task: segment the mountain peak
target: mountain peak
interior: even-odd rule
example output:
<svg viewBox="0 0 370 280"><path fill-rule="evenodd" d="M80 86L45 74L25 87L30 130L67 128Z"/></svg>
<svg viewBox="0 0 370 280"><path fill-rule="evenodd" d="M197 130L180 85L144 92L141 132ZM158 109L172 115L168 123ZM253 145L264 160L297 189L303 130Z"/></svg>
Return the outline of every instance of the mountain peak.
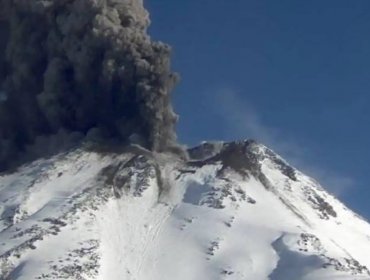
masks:
<svg viewBox="0 0 370 280"><path fill-rule="evenodd" d="M247 140L228 142L204 142L198 146L188 150L190 157L194 164L206 164L212 162L222 162L224 168L230 168L237 172L245 175L249 172L255 175L259 172L262 162L267 159L273 162L280 171L292 180L297 180L295 173L295 169L291 166L283 159L272 150L252 139L245 139Z"/></svg>
<svg viewBox="0 0 370 280"><path fill-rule="evenodd" d="M186 162L172 155L157 154L135 146L126 148L117 153L99 153L79 149L24 166L14 173L0 176L0 279L118 279L142 280L191 279L267 279L271 280L369 279L370 225L348 209L313 180L289 165L279 156L266 147L252 140L233 142L205 142L189 151L191 160Z"/></svg>

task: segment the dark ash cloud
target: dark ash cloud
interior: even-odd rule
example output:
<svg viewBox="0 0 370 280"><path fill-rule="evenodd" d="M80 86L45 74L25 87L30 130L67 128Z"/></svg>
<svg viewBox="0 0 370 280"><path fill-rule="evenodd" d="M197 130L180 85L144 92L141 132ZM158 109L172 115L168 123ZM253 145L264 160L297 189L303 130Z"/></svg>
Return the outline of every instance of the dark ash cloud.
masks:
<svg viewBox="0 0 370 280"><path fill-rule="evenodd" d="M171 90L176 83L177 77L170 69L170 47L160 42L153 42L146 32L149 22L147 11L143 8L142 0L0 0L0 7L0 169L6 169L10 163L17 161L30 147L44 145L52 135L63 135L64 142L69 142L68 138L77 139L88 137L104 139L114 138L124 142L133 137L149 149L156 151L163 151L174 146L176 139L174 128L177 118L172 109L170 97ZM59 141L48 141L54 143Z"/></svg>

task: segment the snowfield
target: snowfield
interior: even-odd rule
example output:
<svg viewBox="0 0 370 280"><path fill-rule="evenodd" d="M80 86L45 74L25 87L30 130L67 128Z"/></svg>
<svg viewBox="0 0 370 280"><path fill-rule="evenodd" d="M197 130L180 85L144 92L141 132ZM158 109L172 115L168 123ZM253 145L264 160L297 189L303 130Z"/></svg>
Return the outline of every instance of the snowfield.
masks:
<svg viewBox="0 0 370 280"><path fill-rule="evenodd" d="M138 147L132 147L118 154L108 152L101 154L80 149L25 165L15 172L0 176L0 279L32 280L37 279L162 280L223 280L262 279L279 280L370 279L370 225L327 192L316 182L295 169L266 147L252 141L227 143L205 143L189 151L192 160L184 162L172 155L153 154Z"/></svg>

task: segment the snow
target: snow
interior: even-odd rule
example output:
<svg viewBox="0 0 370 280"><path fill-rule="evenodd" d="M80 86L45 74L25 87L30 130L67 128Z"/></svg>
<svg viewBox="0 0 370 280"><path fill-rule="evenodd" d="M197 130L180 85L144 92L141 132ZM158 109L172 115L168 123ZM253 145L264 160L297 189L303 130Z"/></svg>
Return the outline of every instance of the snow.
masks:
<svg viewBox="0 0 370 280"><path fill-rule="evenodd" d="M29 280L33 279L140 280L178 280L223 279L227 280L258 279L280 280L369 279L370 257L370 225L327 192L316 181L295 170L295 178L280 169L286 162L262 145L255 144L248 150L257 156L261 174L251 173L245 177L230 169L223 169L223 163L208 161L203 164L187 164L169 155L138 156L132 151L120 155L96 153L78 150L41 160L20 168L17 172L0 176L0 278ZM216 152L222 151L221 145Z"/></svg>
<svg viewBox="0 0 370 280"><path fill-rule="evenodd" d="M153 181L148 191L144 193L144 196L139 198L125 197L119 200L111 198L98 216L98 221L101 244L101 271L98 279L135 279L139 279L147 253L151 250L152 243L157 237L166 218L170 215L171 209L169 206L162 204L157 204L158 192L158 186Z"/></svg>

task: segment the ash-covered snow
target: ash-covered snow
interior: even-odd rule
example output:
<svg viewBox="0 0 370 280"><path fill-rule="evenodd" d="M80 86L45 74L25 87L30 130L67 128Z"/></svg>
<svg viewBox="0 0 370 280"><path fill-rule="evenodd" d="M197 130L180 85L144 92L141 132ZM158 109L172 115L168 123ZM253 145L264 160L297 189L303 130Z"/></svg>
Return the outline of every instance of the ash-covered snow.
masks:
<svg viewBox="0 0 370 280"><path fill-rule="evenodd" d="M32 279L165 280L191 280L212 279L239 280L246 279L261 280L265 279L278 280L370 279L370 225L327 192L314 180L304 175L266 147L253 141L204 143L190 152L191 160L187 163L170 154L157 154L135 147L125 149L120 153L98 153L79 149L21 167L16 172L0 175L0 279Z"/></svg>

